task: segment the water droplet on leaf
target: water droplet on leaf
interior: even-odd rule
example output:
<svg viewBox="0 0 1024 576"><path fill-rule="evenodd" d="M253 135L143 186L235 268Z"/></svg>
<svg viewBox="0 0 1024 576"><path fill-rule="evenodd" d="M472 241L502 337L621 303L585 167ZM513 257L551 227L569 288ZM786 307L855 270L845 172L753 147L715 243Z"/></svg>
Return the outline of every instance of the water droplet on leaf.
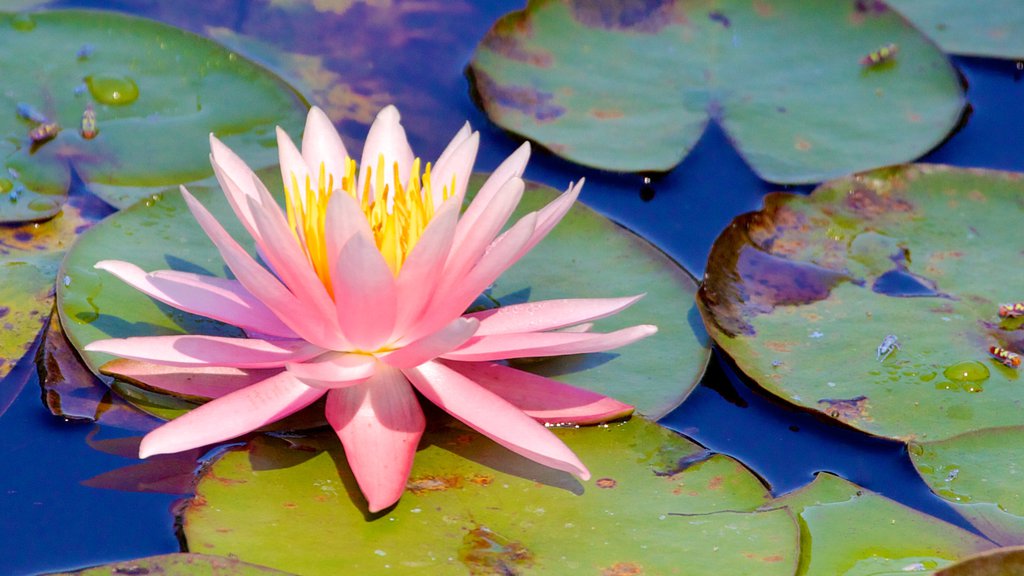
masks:
<svg viewBox="0 0 1024 576"><path fill-rule="evenodd" d="M125 76L100 74L87 77L86 83L92 96L100 103L110 105L126 105L135 101L139 95L139 88L133 79Z"/></svg>

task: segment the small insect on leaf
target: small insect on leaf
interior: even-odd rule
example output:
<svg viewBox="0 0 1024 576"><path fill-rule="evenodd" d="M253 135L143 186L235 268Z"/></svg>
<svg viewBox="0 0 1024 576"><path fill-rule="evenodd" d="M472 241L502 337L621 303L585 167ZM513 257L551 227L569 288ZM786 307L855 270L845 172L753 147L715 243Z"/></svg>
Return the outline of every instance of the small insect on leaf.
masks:
<svg viewBox="0 0 1024 576"><path fill-rule="evenodd" d="M28 135L34 144L39 144L51 140L60 132L61 128L56 122L47 122L38 125L30 130Z"/></svg>
<svg viewBox="0 0 1024 576"><path fill-rule="evenodd" d="M866 55L860 60L860 64L865 67L874 67L892 60L896 55L899 49L897 44L890 43Z"/></svg>
<svg viewBox="0 0 1024 576"><path fill-rule="evenodd" d="M1024 316L1024 301L1010 304L1000 304L998 311L998 316L1001 318L1015 318Z"/></svg>
<svg viewBox="0 0 1024 576"><path fill-rule="evenodd" d="M98 130L95 112L93 106L90 102L83 112L81 122L81 127L80 131L81 135L84 139L92 139L97 135Z"/></svg>
<svg viewBox="0 0 1024 576"><path fill-rule="evenodd" d="M880 345L878 346L877 351L876 359L880 362L884 361L887 357L897 350L901 349L901 345L899 344L897 336L890 334L884 337Z"/></svg>
<svg viewBox="0 0 1024 576"><path fill-rule="evenodd" d="M998 346L990 346L989 351L991 356L1006 366L1015 369L1019 368L1021 364L1021 356L1015 353Z"/></svg>

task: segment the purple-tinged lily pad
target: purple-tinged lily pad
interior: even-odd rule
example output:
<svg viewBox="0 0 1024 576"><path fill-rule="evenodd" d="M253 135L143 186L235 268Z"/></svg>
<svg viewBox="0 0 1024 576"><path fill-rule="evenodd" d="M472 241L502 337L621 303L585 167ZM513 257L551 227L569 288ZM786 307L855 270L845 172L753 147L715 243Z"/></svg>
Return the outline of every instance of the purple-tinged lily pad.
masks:
<svg viewBox="0 0 1024 576"><path fill-rule="evenodd" d="M718 122L756 173L768 181L792 183L817 182L840 175L917 158L941 142L956 126L965 102L958 75L944 55L905 20L879 2L820 0L716 0L702 3L662 0L651 2L600 2L531 0L525 10L506 15L493 26L475 52L468 72L483 110L501 127L536 141L571 161L615 171L666 171L677 165L696 143L710 119ZM896 53L873 63L868 56L892 44Z"/></svg>
<svg viewBox="0 0 1024 576"><path fill-rule="evenodd" d="M1018 0L974 0L968 5L960 0L887 0L888 4L901 13L938 44L946 52L971 56L979 56L1014 59L1024 59L1024 11Z"/></svg>
<svg viewBox="0 0 1024 576"><path fill-rule="evenodd" d="M934 493L948 502L980 531L995 542L1004 545L1024 545L1024 427L990 428L941 441L909 445L909 451L913 462L919 473Z"/></svg>
<svg viewBox="0 0 1024 576"><path fill-rule="evenodd" d="M1024 547L1016 546L997 549L974 555L936 572L934 576L1012 576L1024 574Z"/></svg>
<svg viewBox="0 0 1024 576"><path fill-rule="evenodd" d="M307 110L304 100L277 76L208 40L160 23L119 14L90 11L54 11L0 15L0 68L4 69L5 88L0 97L0 133L6 134L0 152L0 221L40 220L59 212L68 184L70 164L102 197L121 207L164 187L212 176L206 147L178 145L183 142L202 142L214 131L233 149L245 153L256 168L276 163L274 125L297 131ZM83 119L89 109L94 114L95 130ZM40 126L51 126L49 135Z"/></svg>
<svg viewBox="0 0 1024 576"><path fill-rule="evenodd" d="M237 558L188 553L175 553L133 560L117 562L70 572L54 573L48 576L113 576L136 575L184 576L288 576L288 573L240 561Z"/></svg>
<svg viewBox="0 0 1024 576"><path fill-rule="evenodd" d="M188 546L305 574L368 573L422 574L578 573L583 574L668 574L685 565L687 574L792 574L797 567L799 528L787 510L750 512L770 500L765 486L741 464L723 455L714 455L670 431L637 417L629 421L593 427L554 429L591 469L593 480L585 483L522 458L453 421L431 428L423 438L405 494L395 507L370 517L333 435L283 440L260 436L243 448L226 452L204 470L196 489L196 497L185 507L182 526ZM267 541L287 542L288 546L266 546Z"/></svg>
<svg viewBox="0 0 1024 576"><path fill-rule="evenodd" d="M614 353L580 355L523 363L521 367L605 394L636 406L640 412L655 419L681 403L703 375L710 348L693 300L697 285L691 277L655 247L578 203L547 238L490 288L490 298L502 304L570 297L609 297L647 293L643 299L615 317L599 321L599 328L608 330L636 324L658 324L659 334ZM182 312L154 301L108 274L92 268L98 260L115 259L130 261L147 271L168 268L223 276L225 267L215 247L201 231L176 191L169 191L159 198L137 204L107 219L76 243L63 264L62 276L71 280L58 286L58 309L66 335L77 349L100 338L187 333L203 333L229 336L241 334L236 328ZM126 379L143 387L121 382L116 389L145 410L169 418L190 407L181 399L145 390L145 378L137 372ZM191 190L238 239L246 235L220 191L197 188ZM553 199L557 191L537 185L530 185L513 220ZM88 351L81 356L95 373L113 357ZM474 187L483 181L474 178Z"/></svg>
<svg viewBox="0 0 1024 576"><path fill-rule="evenodd" d="M821 574L872 575L929 572L952 563L966 556L993 548L991 543L967 531L902 505L828 473L819 473L812 483L773 501L767 508L784 507L799 517L802 528L800 574Z"/></svg>
<svg viewBox="0 0 1024 576"><path fill-rule="evenodd" d="M919 165L880 170L825 183L809 196L773 194L766 197L764 210L739 216L714 242L698 299L709 333L740 369L768 391L799 406L822 413L868 433L901 440L936 441L976 429L1024 424L1019 371L989 356L990 345L1024 353L1024 321L998 317L999 304L1024 300L1020 271L1024 242L1019 226L1024 219L1024 180L1020 174Z"/></svg>

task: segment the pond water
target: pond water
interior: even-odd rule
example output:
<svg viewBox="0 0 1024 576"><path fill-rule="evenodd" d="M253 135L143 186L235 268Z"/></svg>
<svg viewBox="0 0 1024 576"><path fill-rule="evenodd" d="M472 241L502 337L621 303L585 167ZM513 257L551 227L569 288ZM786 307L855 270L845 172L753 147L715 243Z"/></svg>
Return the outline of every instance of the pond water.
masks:
<svg viewBox="0 0 1024 576"><path fill-rule="evenodd" d="M0 566L3 572L19 574L72 568L180 550L171 512L181 495L99 489L82 485L85 480L136 462L91 448L96 438L131 437L131 432L66 421L51 416L41 402L36 376L30 373L24 389L0 420L0 490ZM790 407L756 390L717 351L701 384L682 406L661 421L713 450L735 456L764 478L776 495L810 482L815 472L827 470L908 505L967 528L967 524L929 492L917 476L902 444L875 439ZM651 241L699 279L712 242L735 215L760 208L762 195L780 188L759 180L739 157L720 129L712 125L696 148L676 170L645 183L641 175L617 175L579 167L542 152L536 152L525 177L557 187L585 175L588 180L581 200ZM519 143L489 122L470 100L461 71L476 41L496 17L514 7L504 2L482 3L450 16L455 33L436 44L426 37L407 41L402 53L369 53L359 74L405 99L399 106L413 106L402 83L434 76L435 83L417 82L433 105L440 105L428 126L410 126L412 145L425 157L432 157L466 118L482 133L478 170L490 170ZM922 161L1024 172L1024 83L1019 63L957 57L955 61L966 79L973 113L964 127ZM46 6L107 8L144 15L200 32L213 25L259 36L273 33L248 20L246 0L161 3L154 0L131 2L62 2ZM410 24L443 17L427 9L407 17Z"/></svg>

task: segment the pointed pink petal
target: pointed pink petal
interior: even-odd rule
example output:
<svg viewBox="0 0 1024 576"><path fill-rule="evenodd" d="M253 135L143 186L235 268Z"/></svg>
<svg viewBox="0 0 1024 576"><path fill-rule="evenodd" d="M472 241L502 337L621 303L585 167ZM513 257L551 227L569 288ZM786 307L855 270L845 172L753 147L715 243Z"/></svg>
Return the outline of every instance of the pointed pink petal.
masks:
<svg viewBox="0 0 1024 576"><path fill-rule="evenodd" d="M452 318L459 317L462 313L484 289L495 281L499 275L510 266L532 234L536 221L536 214L532 213L522 218L497 240L492 245L472 270L455 286L444 284L437 290L431 303L425 310L423 315L404 335L400 343L409 342L429 334L450 322Z"/></svg>
<svg viewBox="0 0 1024 576"><path fill-rule="evenodd" d="M650 325L638 325L608 333L587 333L553 332L518 334L503 334L475 337L460 348L443 356L444 358L462 361L481 361L531 357L555 356L606 351L626 345L647 337L657 332L657 327Z"/></svg>
<svg viewBox="0 0 1024 576"><path fill-rule="evenodd" d="M167 335L98 340L84 346L85 351L106 353L126 358L174 366L218 366L242 368L269 368L282 367L289 362L300 362L322 353L323 349L302 340L290 340L270 341L247 338L236 338L199 335Z"/></svg>
<svg viewBox="0 0 1024 576"><path fill-rule="evenodd" d="M366 174L368 168L372 169L374 175L370 183L372 191L376 177L379 156L383 154L385 161L385 180L391 182L395 163L399 166L398 172L403 181L403 185L407 183L414 158L413 152L408 142L406 134L400 123L400 116L398 111L394 106L390 105L380 111L370 128L364 147L363 154L359 164L358 193L362 195L365 185Z"/></svg>
<svg viewBox="0 0 1024 576"><path fill-rule="evenodd" d="M475 132L463 140L458 147L450 153L446 150L431 171L431 183L433 195L433 202L435 206L440 206L444 200L443 192L446 187L449 192L448 197L455 199L455 203L461 206L476 157L479 146L480 134ZM450 187L454 176L455 188Z"/></svg>
<svg viewBox="0 0 1024 576"><path fill-rule="evenodd" d="M521 177L528 162L531 150L529 142L525 142L500 165L483 184L472 202L466 209L460 221L460 225L470 229L476 226L476 221L498 192L510 179Z"/></svg>
<svg viewBox="0 0 1024 576"><path fill-rule="evenodd" d="M281 322L265 305L247 291L238 281L216 277L169 270L156 271L148 274L133 264L121 261L105 260L96 263L93 267L109 272L134 288L159 301L184 311L231 324L244 329L284 338L296 338L295 333Z"/></svg>
<svg viewBox="0 0 1024 576"><path fill-rule="evenodd" d="M341 251L332 275L337 318L342 332L355 349L369 351L378 349L391 334L394 327L396 311L396 292L393 274L374 243L363 236L358 234L353 236Z"/></svg>
<svg viewBox="0 0 1024 576"><path fill-rule="evenodd" d="M208 210L199 203L185 188L181 186L181 193L194 217L216 247L225 263L245 289L262 302L285 324L304 339L326 348L343 349L345 343L336 329L332 330L331 323L325 323L322 318L308 311L306 305L297 299L281 283L278 279L255 261L224 229Z"/></svg>
<svg viewBox="0 0 1024 576"><path fill-rule="evenodd" d="M573 186L555 200L537 212L538 216L538 222L532 237L524 248L524 254L530 250L538 243L545 238L550 231L559 223L575 202L579 195L585 180L581 179L578 183Z"/></svg>
<svg viewBox="0 0 1024 576"><path fill-rule="evenodd" d="M483 388L459 373L437 362L430 362L414 368L403 371L420 393L432 402L472 428L487 436L508 449L546 466L574 474L585 480L589 478L589 472L570 449L542 425L497 395Z"/></svg>
<svg viewBox="0 0 1024 576"><path fill-rule="evenodd" d="M109 362L100 367L101 373L144 386L179 395L209 398L218 398L234 391L264 380L278 373L281 369L243 369L219 366L182 368L120 358Z"/></svg>
<svg viewBox="0 0 1024 576"><path fill-rule="evenodd" d="M347 193L341 192L332 195L329 201L325 217L324 231L326 235L325 248L328 263L333 267L342 249L354 235L360 235L368 239L373 237L368 221L357 201ZM334 272L332 267L331 274L333 278Z"/></svg>
<svg viewBox="0 0 1024 576"><path fill-rule="evenodd" d="M326 178L334 184L327 190L332 191L341 187L341 182L345 172L345 162L348 158L348 153L338 133L330 119L320 108L314 106L309 109L302 141L302 155L309 170L313 177L314 187L318 186L321 164L323 164Z"/></svg>
<svg viewBox="0 0 1024 576"><path fill-rule="evenodd" d="M377 364L377 359L370 355L339 352L329 352L316 358L300 363L287 364L286 369L294 376L308 386L325 389L346 387L364 382L373 375Z"/></svg>
<svg viewBox="0 0 1024 576"><path fill-rule="evenodd" d="M441 277L441 271L451 248L460 206L453 202L444 204L431 221L402 266L396 282L397 313L395 323L395 335L400 336L404 334L407 328L421 316L425 307L434 295L437 284Z"/></svg>
<svg viewBox="0 0 1024 576"><path fill-rule="evenodd" d="M476 320L461 318L457 318L442 329L386 355L379 356L380 360L397 368L411 368L448 352L458 347L472 337L477 328L478 324Z"/></svg>
<svg viewBox="0 0 1024 576"><path fill-rule="evenodd" d="M253 232L251 217L244 198L256 196L256 192L251 183L256 176L250 167L236 154L219 140L211 132L210 137L211 154L210 158L212 167L230 205L239 219L251 234Z"/></svg>
<svg viewBox="0 0 1024 576"><path fill-rule="evenodd" d="M331 390L328 394L326 413L328 421L335 430L344 447L346 458L361 490L366 498L371 512L377 512L396 503L404 491L418 444L425 427L425 419L416 397L404 376L397 370L382 366L378 373L366 383L346 388Z"/></svg>
<svg viewBox="0 0 1024 576"><path fill-rule="evenodd" d="M210 162L217 180L231 208L248 233L256 239L259 233L255 226L246 200L247 194L217 161L211 153ZM226 150L230 150L220 144Z"/></svg>
<svg viewBox="0 0 1024 576"><path fill-rule="evenodd" d="M476 335L481 336L494 334L538 332L571 326L613 315L638 301L642 296L595 299L571 299L551 300L510 305L465 315L465 317L478 319L481 323Z"/></svg>
<svg viewBox="0 0 1024 576"><path fill-rule="evenodd" d="M476 219L471 228L466 226L464 219L457 224L453 246L444 270L445 286L457 285L464 275L477 263L508 221L522 197L525 185L521 179L513 178L506 183Z"/></svg>
<svg viewBox="0 0 1024 576"><path fill-rule="evenodd" d="M435 172L441 168L453 155L455 151L472 133L471 126L467 120L452 138L449 143L433 164L433 171Z"/></svg>
<svg viewBox="0 0 1024 576"><path fill-rule="evenodd" d="M286 372L280 372L274 376L211 401L156 429L145 436L140 444L139 455L144 458L157 454L178 452L235 438L283 418L311 404L324 394L323 390L311 388L298 381Z"/></svg>
<svg viewBox="0 0 1024 576"><path fill-rule="evenodd" d="M633 407L606 396L527 372L496 363L460 362L446 362L445 365L486 389L496 394L540 422L551 424L594 424L625 417L633 412Z"/></svg>
<svg viewBox="0 0 1024 576"><path fill-rule="evenodd" d="M280 166L284 188L295 192L294 187L298 186L300 202L304 205L307 180L310 176L306 161L288 134L278 126L276 132ZM310 185L316 184L314 180L309 180Z"/></svg>

